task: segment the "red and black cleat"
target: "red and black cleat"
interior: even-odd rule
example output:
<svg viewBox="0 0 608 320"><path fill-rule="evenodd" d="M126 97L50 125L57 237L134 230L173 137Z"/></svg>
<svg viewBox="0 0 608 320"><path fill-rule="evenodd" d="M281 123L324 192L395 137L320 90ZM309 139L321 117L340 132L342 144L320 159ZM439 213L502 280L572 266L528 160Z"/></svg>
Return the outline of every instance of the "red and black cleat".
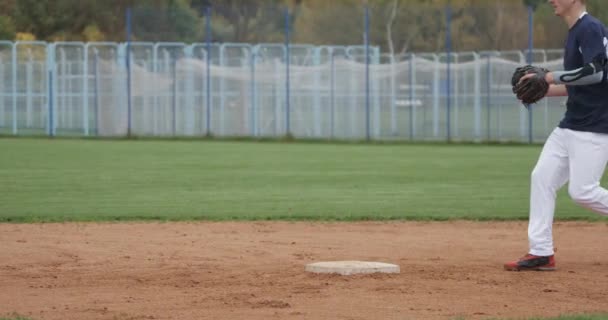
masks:
<svg viewBox="0 0 608 320"><path fill-rule="evenodd" d="M536 271L552 271L556 270L555 259L553 255L549 256L537 256L528 254L516 261L508 262L504 264L504 269L508 271L525 271L529 270Z"/></svg>

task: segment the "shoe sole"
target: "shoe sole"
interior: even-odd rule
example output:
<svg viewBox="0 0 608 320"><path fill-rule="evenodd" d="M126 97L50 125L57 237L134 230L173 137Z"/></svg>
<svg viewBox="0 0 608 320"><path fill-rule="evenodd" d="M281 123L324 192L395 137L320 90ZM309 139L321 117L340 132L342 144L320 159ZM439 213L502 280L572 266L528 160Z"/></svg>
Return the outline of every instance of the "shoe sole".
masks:
<svg viewBox="0 0 608 320"><path fill-rule="evenodd" d="M504 269L507 271L556 271L556 267L544 267L526 268L512 267L504 266Z"/></svg>

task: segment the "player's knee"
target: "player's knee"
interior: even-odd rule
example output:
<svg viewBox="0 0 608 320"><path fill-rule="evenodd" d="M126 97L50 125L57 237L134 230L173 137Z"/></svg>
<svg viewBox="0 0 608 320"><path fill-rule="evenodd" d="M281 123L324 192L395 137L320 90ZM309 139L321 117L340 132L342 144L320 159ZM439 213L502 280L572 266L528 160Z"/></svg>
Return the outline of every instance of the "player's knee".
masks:
<svg viewBox="0 0 608 320"><path fill-rule="evenodd" d="M549 187L549 180L547 175L543 173L542 167L536 166L533 170L531 174L531 181L532 185L545 187Z"/></svg>
<svg viewBox="0 0 608 320"><path fill-rule="evenodd" d="M572 199L577 203L583 205L591 204L596 201L597 187L595 186L582 186L570 185L568 189L569 194Z"/></svg>

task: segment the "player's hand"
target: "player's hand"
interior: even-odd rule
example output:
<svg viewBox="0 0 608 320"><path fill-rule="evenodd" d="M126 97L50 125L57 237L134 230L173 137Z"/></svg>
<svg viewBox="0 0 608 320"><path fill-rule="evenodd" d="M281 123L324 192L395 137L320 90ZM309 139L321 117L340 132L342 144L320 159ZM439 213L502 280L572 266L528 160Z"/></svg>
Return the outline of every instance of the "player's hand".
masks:
<svg viewBox="0 0 608 320"><path fill-rule="evenodd" d="M549 85L554 84L553 79L554 81L553 73L551 72L549 72L544 75L545 82L546 81ZM536 76L534 73L528 73L523 76L520 79L518 83L519 86L524 80L529 79Z"/></svg>
<svg viewBox="0 0 608 320"><path fill-rule="evenodd" d="M527 106L536 102L545 97L550 86L546 79L547 74L551 72L544 68L528 65L516 69L512 77L513 94L514 92L518 99Z"/></svg>

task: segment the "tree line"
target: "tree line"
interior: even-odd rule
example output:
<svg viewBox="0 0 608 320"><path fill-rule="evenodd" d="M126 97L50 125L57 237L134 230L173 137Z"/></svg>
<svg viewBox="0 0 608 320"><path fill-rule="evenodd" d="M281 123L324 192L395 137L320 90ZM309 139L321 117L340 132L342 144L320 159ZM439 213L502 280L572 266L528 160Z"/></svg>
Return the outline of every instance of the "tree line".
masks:
<svg viewBox="0 0 608 320"><path fill-rule="evenodd" d="M292 42L319 45L343 45L362 44L365 39L365 7L369 8L369 40L372 45L380 46L384 52L404 53L411 51L440 51L446 47L448 0L178 0L1 0L0 5L0 40L89 41L125 41L127 36L127 8L131 13L131 40L138 41L204 42L207 36L206 27L211 25L211 39L215 42L283 42L288 29ZM560 19L555 17L550 6L543 0L449 0L451 43L456 51L511 50L526 48L528 43L528 8L532 6L534 21L533 28L534 46L540 48L562 48L568 29ZM588 0L588 10L601 20L608 22L608 0ZM208 12L212 13L210 21L205 20Z"/></svg>

